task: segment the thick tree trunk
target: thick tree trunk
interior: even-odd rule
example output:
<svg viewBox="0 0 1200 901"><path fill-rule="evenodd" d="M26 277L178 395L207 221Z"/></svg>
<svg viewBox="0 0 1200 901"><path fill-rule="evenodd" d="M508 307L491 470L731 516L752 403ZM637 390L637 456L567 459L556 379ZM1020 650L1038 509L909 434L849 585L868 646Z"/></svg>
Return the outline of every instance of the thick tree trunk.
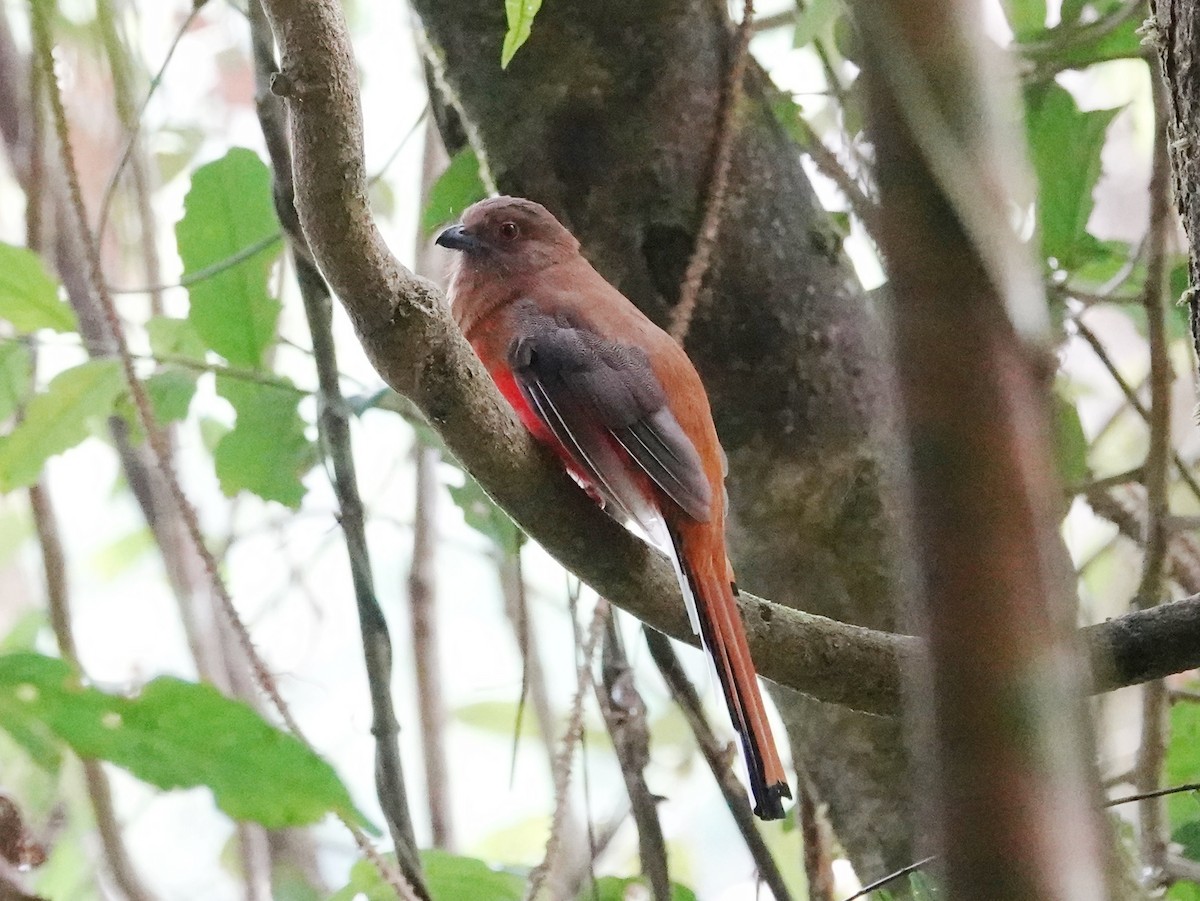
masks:
<svg viewBox="0 0 1200 901"><path fill-rule="evenodd" d="M1179 212L1190 245L1188 302L1194 350L1200 359L1200 299L1196 292L1200 284L1200 141L1200 6L1196 0L1151 0L1153 31L1168 97L1174 191Z"/></svg>
<svg viewBox="0 0 1200 901"><path fill-rule="evenodd" d="M891 511L881 487L881 449L890 434L885 373L870 309L802 170L799 153L771 116L766 78L752 66L739 116L730 185L714 265L685 345L705 380L730 466L731 545L740 583L753 591L798 608L878 628L893 626L887 543ZM581 238L588 259L655 320L665 325L693 248L713 153L715 123L732 40L723 5L706 0L618 0L604 4L561 0L543 6L530 39L505 72L498 66L505 27L503 5L490 0L415 1L426 30L432 69L500 189L546 203ZM912 860L902 725L776 691L797 758L829 806L835 827L864 877Z"/></svg>

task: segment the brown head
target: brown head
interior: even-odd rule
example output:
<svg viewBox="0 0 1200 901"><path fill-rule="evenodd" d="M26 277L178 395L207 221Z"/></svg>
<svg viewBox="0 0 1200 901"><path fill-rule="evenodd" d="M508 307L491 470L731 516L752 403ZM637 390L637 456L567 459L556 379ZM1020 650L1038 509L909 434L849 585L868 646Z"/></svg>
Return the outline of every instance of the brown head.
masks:
<svg viewBox="0 0 1200 901"><path fill-rule="evenodd" d="M554 264L575 257L580 244L543 205L521 198L500 196L476 202L464 212L460 224L445 229L435 241L438 245L462 252L457 268L483 271L505 277L528 275Z"/></svg>

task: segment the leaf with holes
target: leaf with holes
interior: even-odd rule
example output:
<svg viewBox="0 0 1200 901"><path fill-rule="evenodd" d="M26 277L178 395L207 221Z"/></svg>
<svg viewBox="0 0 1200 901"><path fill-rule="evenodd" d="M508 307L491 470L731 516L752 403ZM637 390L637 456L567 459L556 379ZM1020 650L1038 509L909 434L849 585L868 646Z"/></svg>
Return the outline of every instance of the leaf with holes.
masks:
<svg viewBox="0 0 1200 901"><path fill-rule="evenodd" d="M269 168L252 151L235 147L222 158L195 170L184 204L185 211L175 230L185 280L208 272L187 285L191 302L189 321L205 344L233 364L260 369L267 348L273 343L280 305L268 292L269 271L281 252L278 240L240 260L238 256L278 235L280 227L274 211Z"/></svg>
<svg viewBox="0 0 1200 901"><path fill-rule="evenodd" d="M10 434L0 439L0 492L34 484L46 460L79 444L89 433L89 423L103 419L112 413L125 388L120 363L114 359L89 361L59 374L50 383L45 391L34 396L27 405L24 419Z"/></svg>
<svg viewBox="0 0 1200 901"><path fill-rule="evenodd" d="M26 248L0 243L0 318L9 321L18 332L29 333L43 328L60 332L78 331L77 319L71 307L59 297L57 283L48 274L39 256Z"/></svg>
<svg viewBox="0 0 1200 901"><path fill-rule="evenodd" d="M294 509L298 507L305 493L301 478L315 462L315 450L305 433L305 424L297 409L302 393L282 385L265 384L222 375L217 378L217 392L232 404L237 414L234 428L222 436L216 445L214 453L216 471L223 492L230 497L245 489L266 500L276 501Z"/></svg>
<svg viewBox="0 0 1200 901"><path fill-rule="evenodd" d="M306 825L333 811L367 825L332 767L295 737L276 729L245 703L224 697L212 686L166 677L155 678L133 696L108 693L82 684L63 660L29 653L0 656L0 724L7 732L22 728L46 741L63 742L83 757L107 761L121 767L143 781L163 789L208 786L219 808L235 819L255 821L269 828Z"/></svg>
<svg viewBox="0 0 1200 901"><path fill-rule="evenodd" d="M542 0L505 0L505 6L507 29L502 50L501 67L506 69L516 53L530 37L534 20L542 4Z"/></svg>

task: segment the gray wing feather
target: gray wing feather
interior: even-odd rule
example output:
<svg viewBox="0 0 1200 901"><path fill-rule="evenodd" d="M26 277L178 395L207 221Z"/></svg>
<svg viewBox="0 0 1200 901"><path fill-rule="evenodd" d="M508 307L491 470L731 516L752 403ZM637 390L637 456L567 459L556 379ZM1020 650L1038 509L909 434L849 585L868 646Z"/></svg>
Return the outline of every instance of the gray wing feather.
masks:
<svg viewBox="0 0 1200 901"><path fill-rule="evenodd" d="M644 500L613 446L614 439L666 495L697 521L709 520L712 494L699 454L672 414L646 354L640 348L609 341L559 315L546 315L530 304L521 309L523 335L509 347L509 362L522 392L537 413L568 450L617 514L645 526Z"/></svg>

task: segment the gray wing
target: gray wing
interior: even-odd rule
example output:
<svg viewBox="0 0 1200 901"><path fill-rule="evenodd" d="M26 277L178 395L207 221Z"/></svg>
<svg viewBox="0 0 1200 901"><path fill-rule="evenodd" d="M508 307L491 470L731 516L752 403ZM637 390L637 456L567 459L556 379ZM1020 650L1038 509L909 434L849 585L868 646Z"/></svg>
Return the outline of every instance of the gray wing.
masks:
<svg viewBox="0 0 1200 901"><path fill-rule="evenodd" d="M646 532L644 500L617 447L623 449L668 497L698 522L710 519L711 489L697 451L673 415L647 355L639 348L605 339L562 314L553 316L540 312L531 304L520 304L516 312L521 318L520 336L508 348L508 361L525 399L568 451L617 515L640 524Z"/></svg>

